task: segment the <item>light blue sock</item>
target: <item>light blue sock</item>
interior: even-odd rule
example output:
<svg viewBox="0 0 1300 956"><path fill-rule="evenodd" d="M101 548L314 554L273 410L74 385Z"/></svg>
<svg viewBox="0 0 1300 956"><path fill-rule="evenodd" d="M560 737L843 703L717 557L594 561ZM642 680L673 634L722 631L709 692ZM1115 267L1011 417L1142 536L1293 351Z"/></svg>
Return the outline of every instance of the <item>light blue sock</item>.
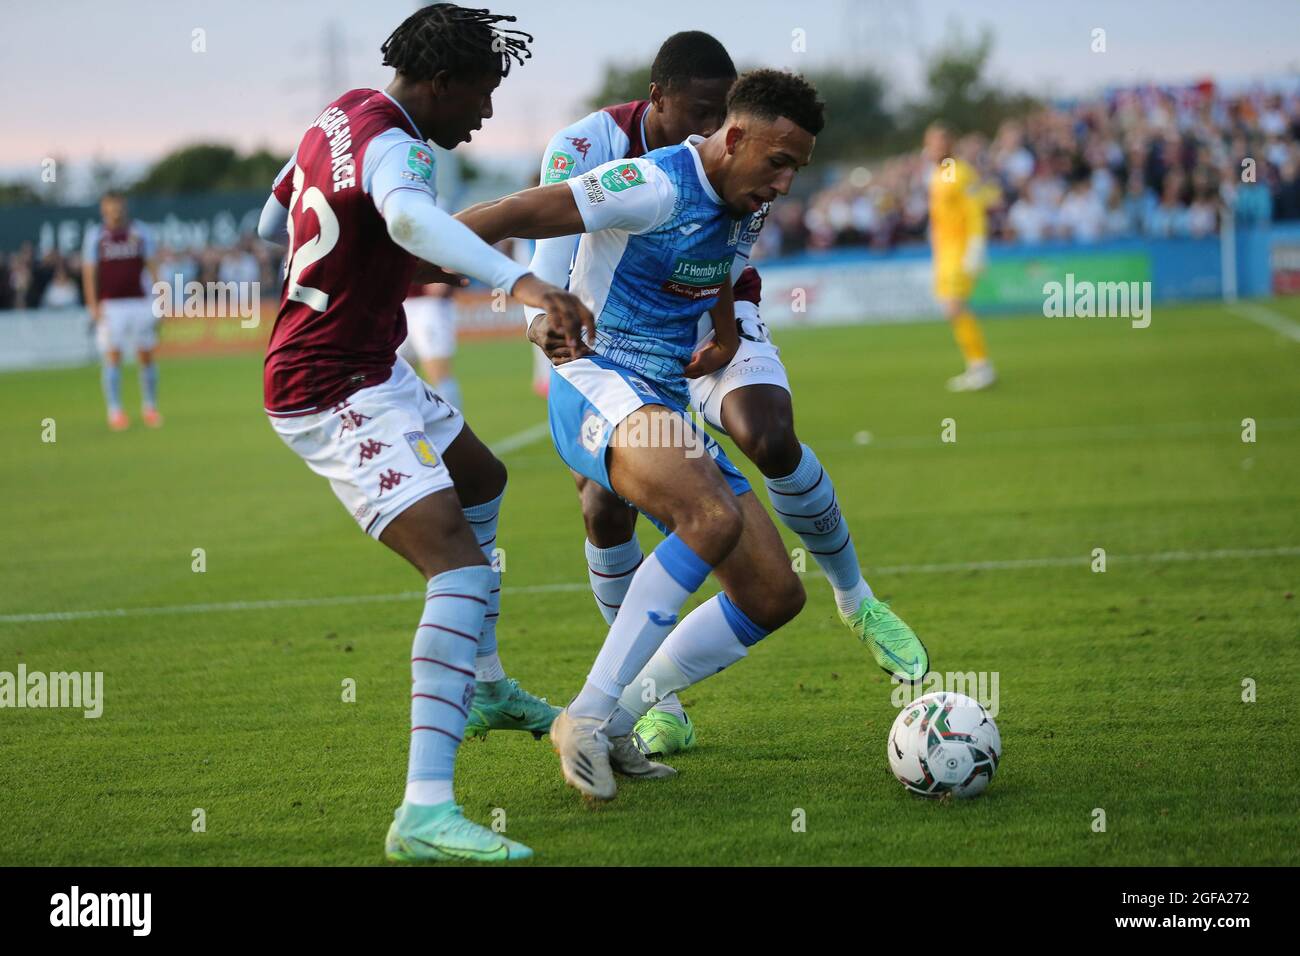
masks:
<svg viewBox="0 0 1300 956"><path fill-rule="evenodd" d="M105 363L102 368L101 377L101 384L108 411L113 413L121 410L120 392L121 388L121 365L113 365Z"/></svg>
<svg viewBox="0 0 1300 956"><path fill-rule="evenodd" d="M412 665L411 741L407 780L452 780L456 755L475 690L474 658L491 589L495 586L496 575L487 565L454 569L432 577L428 583L424 611L413 642Z"/></svg>
<svg viewBox="0 0 1300 956"><path fill-rule="evenodd" d="M634 573L644 558L639 541L635 536L629 541L610 548L598 548L588 540L584 545L589 574L589 580L598 609L608 624L612 625L629 587Z"/></svg>
<svg viewBox="0 0 1300 956"><path fill-rule="evenodd" d="M490 682L503 680L506 676L499 659L497 647L496 626L499 618L501 585L499 572L494 570L495 581L492 586L478 645L475 661L476 676L479 681ZM492 553L496 546L499 513L504 496L504 492L491 501L463 509L463 513L475 535L478 543L489 563L494 559Z"/></svg>
<svg viewBox="0 0 1300 956"><path fill-rule="evenodd" d="M842 517L831 480L814 453L807 445L802 445L803 456L795 472L784 478L766 480L772 507L785 525L798 535L835 590L838 601L843 594L859 600L872 595L863 577L854 546L847 526Z"/></svg>
<svg viewBox="0 0 1300 956"><path fill-rule="evenodd" d="M140 376L142 395L142 403L145 408L157 409L158 367L156 362L151 362L140 367Z"/></svg>
<svg viewBox="0 0 1300 956"><path fill-rule="evenodd" d="M434 387L437 394L447 402L459 410L462 410L462 394L457 380L453 377L448 377L439 381Z"/></svg>
<svg viewBox="0 0 1300 956"><path fill-rule="evenodd" d="M669 535L643 562L634 575L620 610L595 661L584 686L569 708L574 715L606 720L613 714L619 697L648 661L677 622L678 615L687 598L699 588L713 568L674 533Z"/></svg>
<svg viewBox="0 0 1300 956"><path fill-rule="evenodd" d="M770 633L751 620L724 594L717 594L690 612L670 634L637 677L625 688L616 711L606 727L607 734L613 738L632 732L637 720L649 710L655 699L660 699L656 709L673 709L660 706L670 700L676 703L676 692L710 677L744 658L750 648ZM680 703L674 710L680 714Z"/></svg>

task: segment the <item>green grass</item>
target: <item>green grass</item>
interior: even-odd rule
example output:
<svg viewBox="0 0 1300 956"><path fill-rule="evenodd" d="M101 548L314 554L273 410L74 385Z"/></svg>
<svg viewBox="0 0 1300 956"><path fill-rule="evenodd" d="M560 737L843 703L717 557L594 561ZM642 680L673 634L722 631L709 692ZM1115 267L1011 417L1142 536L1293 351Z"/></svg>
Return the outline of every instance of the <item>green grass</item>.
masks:
<svg viewBox="0 0 1300 956"><path fill-rule="evenodd" d="M563 784L548 744L505 733L462 750L457 789L471 817L506 809L509 835L531 844L544 864L1294 864L1300 861L1300 765L1294 733L1300 677L1300 555L1151 561L1125 555L1300 547L1300 346L1214 306L1159 309L1147 331L1117 320L1003 319L986 326L1004 381L990 394L950 396L941 387L957 362L946 328L938 324L780 331L795 388L798 431L828 466L875 589L926 637L938 671L997 671L1005 760L987 796L966 804L910 798L888 773L883 742L895 712L889 683L836 620L827 586L813 573L805 612L739 665L683 695L699 727L699 749L674 761L683 773L668 783L625 786L614 804L592 813ZM382 861L382 837L405 778L410 642L419 599L253 610L175 611L67 621L13 622L13 614L418 592L418 576L360 533L326 487L277 440L262 415L257 357L173 361L163 365L163 431L107 432L92 368L0 378L0 487L5 503L0 583L0 671L104 671L106 704L100 720L65 710L0 710L0 864L370 864ZM507 669L533 691L562 701L577 690L604 633L584 582L580 513L566 471L545 441L506 456L511 475L500 539L508 554L500 645ZM529 357L520 341L469 344L458 360L471 423L490 442L544 420L544 407L528 390ZM1075 566L899 570L900 566L1073 557ZM1091 573L1087 560L1099 546L1110 555L1106 574ZM957 443L939 442L942 419L956 419ZM1242 443L1241 420L1257 420L1258 442ZM356 679L357 703L340 702L343 679ZM42 419L57 421L57 443L41 442ZM517 589L559 582L576 588L535 594ZM207 573L191 571L193 548L206 549ZM1257 682L1258 702L1242 703L1243 678ZM193 809L206 810L207 832L191 832ZM1092 832L1094 807L1106 810L1106 832ZM806 832L792 832L794 810L806 811ZM1268 306L1300 319L1297 302Z"/></svg>

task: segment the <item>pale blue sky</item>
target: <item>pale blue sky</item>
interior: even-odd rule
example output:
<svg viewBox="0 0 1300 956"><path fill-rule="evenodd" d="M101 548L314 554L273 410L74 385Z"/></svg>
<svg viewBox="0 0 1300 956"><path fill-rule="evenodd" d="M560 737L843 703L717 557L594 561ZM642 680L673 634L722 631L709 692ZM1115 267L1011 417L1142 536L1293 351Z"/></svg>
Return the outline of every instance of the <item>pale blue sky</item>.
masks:
<svg viewBox="0 0 1300 956"><path fill-rule="evenodd" d="M537 154L554 128L580 115L580 101L596 85L604 62L648 61L663 38L680 29L705 29L722 39L739 64L807 68L835 63L876 65L904 92L917 89L921 59L954 24L973 32L988 23L997 39L993 75L1007 83L1041 93L1083 93L1116 81L1267 77L1300 73L1300 3L1295 0L1093 0L1065 3L1024 0L893 0L816 0L707 3L700 0L465 0L519 16L519 25L536 35L535 57L506 80L496 98L496 113L471 148L478 159L517 158ZM9 173L38 169L42 156L59 155L84 162L97 155L128 165L148 160L179 144L200 139L289 151L310 119L337 91L332 86L384 85L391 74L380 66L378 47L389 31L417 5L409 0L52 0L0 0L0 117L0 168ZM331 23L342 42L341 72L327 78L324 51ZM1107 30L1107 53L1091 52L1091 31L1098 26ZM191 52L191 30L206 29L206 53ZM806 53L791 51L792 30L806 30Z"/></svg>

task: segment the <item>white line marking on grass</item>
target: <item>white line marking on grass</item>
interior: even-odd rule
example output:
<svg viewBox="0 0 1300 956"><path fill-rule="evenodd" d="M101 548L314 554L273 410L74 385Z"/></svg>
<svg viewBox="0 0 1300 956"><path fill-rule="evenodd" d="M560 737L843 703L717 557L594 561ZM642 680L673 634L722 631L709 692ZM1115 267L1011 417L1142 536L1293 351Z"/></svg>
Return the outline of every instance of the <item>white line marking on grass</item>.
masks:
<svg viewBox="0 0 1300 956"><path fill-rule="evenodd" d="M1009 570L1090 565L1093 559L1090 554L1068 557L1018 559L930 564L900 565L888 567L870 567L871 574L927 574L958 573L985 570ZM1208 551L1173 551L1134 555L1108 554L1107 561L1123 563L1159 563L1249 559L1285 556L1300 556L1300 546L1257 549L1219 549Z"/></svg>
<svg viewBox="0 0 1300 956"><path fill-rule="evenodd" d="M508 436L490 445L489 449L498 456L505 455L535 443L541 439L550 435L549 422L540 422L513 435Z"/></svg>
<svg viewBox="0 0 1300 956"><path fill-rule="evenodd" d="M1281 334L1294 341L1300 342L1300 325L1277 311L1259 304L1239 302L1228 309L1235 314Z"/></svg>
<svg viewBox="0 0 1300 956"><path fill-rule="evenodd" d="M257 600L199 604L0 615L0 624L57 622L182 614L268 610L414 601L424 596L423 590L388 594ZM868 567L873 575L965 573L986 570L1014 570L1088 565L1092 559L1088 554L1072 556ZM1123 563L1159 563L1254 559L1274 557L1300 557L1300 545L1251 549L1220 549L1200 551L1171 551L1134 555L1108 554L1108 561ZM584 592L591 588L587 582L558 583L505 587L503 594L526 594ZM821 572L804 572L814 576Z"/></svg>
<svg viewBox="0 0 1300 956"><path fill-rule="evenodd" d="M1159 435L1173 436L1232 435L1239 439L1240 427L1238 421L1198 422L1072 426L984 432L965 431L961 445L1010 445L1068 443L1084 440L1105 440L1126 441L1139 440ZM875 438L863 443L857 436L851 441L838 441L840 445L851 444L868 449L901 449L943 447L935 434ZM1267 419L1270 431L1289 431L1300 429L1300 418Z"/></svg>

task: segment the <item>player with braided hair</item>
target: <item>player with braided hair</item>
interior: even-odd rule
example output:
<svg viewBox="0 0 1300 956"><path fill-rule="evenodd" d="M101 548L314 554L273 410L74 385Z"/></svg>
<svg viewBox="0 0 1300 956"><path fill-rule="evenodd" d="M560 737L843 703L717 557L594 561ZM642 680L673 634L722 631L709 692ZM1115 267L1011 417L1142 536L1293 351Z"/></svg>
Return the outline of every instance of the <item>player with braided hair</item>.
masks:
<svg viewBox="0 0 1300 956"><path fill-rule="evenodd" d="M397 71L387 89L347 91L318 115L277 179L258 226L262 237L288 246L286 280L263 371L266 411L276 432L333 490L363 530L409 561L426 580L426 596L413 644L410 751L405 797L389 829L385 853L395 861L501 861L531 857L531 850L465 818L454 798L453 767L469 714L483 727L547 733L557 710L507 677L495 648L501 577L490 562L506 480L505 467L467 427L460 412L425 385L396 351L408 334L401 302L417 273L426 282L435 274L429 264L470 276L547 312L575 347L584 326L594 334L594 319L580 301L494 249L436 205L433 155L427 140L452 150L492 115L492 94L510 68L528 57L529 34L497 27L515 18L440 2L410 15L383 44L384 63Z"/></svg>

